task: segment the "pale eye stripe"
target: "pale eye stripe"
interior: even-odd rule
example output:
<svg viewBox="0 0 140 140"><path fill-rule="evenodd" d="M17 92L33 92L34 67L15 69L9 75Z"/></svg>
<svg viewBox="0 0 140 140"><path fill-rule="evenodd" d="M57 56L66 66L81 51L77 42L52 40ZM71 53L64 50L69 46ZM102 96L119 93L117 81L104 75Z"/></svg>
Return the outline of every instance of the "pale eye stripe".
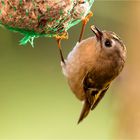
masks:
<svg viewBox="0 0 140 140"><path fill-rule="evenodd" d="M120 37L119 37L114 34L113 35L112 34L113 38L119 41L120 39Z"/></svg>

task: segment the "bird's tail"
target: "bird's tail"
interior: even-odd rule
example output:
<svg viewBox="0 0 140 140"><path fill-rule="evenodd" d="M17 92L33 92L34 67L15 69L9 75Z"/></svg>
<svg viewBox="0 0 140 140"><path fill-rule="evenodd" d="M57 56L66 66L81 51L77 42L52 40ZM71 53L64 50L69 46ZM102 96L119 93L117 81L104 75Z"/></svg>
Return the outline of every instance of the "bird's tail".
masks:
<svg viewBox="0 0 140 140"><path fill-rule="evenodd" d="M84 103L80 116L78 122L78 124L88 115L91 108L91 105L88 100L85 100Z"/></svg>

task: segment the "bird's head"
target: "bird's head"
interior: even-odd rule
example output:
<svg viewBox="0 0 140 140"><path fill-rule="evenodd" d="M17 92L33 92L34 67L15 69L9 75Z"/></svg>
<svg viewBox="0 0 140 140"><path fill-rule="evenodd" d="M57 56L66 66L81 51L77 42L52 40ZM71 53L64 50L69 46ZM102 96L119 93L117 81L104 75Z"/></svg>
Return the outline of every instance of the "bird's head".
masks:
<svg viewBox="0 0 140 140"><path fill-rule="evenodd" d="M91 26L91 29L94 33L96 37L97 43L96 47L100 47L101 54L104 56L107 56L108 58L111 57L116 57L121 58L125 60L126 56L126 48L123 42L117 34L113 32L109 31L101 31L96 27L94 26L95 25Z"/></svg>

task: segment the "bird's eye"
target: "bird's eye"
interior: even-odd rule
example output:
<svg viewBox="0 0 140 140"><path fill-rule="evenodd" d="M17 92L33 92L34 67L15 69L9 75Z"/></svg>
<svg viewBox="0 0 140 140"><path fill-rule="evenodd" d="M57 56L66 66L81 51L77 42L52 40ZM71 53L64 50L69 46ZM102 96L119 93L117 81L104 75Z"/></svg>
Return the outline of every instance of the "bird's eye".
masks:
<svg viewBox="0 0 140 140"><path fill-rule="evenodd" d="M112 41L108 39L106 39L104 43L105 47L112 47Z"/></svg>

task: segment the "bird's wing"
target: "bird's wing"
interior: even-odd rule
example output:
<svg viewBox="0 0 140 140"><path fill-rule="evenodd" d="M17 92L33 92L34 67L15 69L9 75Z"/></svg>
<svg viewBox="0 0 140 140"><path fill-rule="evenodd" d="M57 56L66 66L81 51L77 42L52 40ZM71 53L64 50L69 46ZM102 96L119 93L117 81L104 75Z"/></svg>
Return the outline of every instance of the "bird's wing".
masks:
<svg viewBox="0 0 140 140"><path fill-rule="evenodd" d="M91 106L92 111L97 105L104 95L108 89L110 84L111 83L106 84L106 86L104 86L105 83L104 82L102 83L103 80L99 80L99 78L95 75L97 75L95 71L94 71L87 73L87 74L84 79L83 83L84 93L85 91L85 96L89 102Z"/></svg>
<svg viewBox="0 0 140 140"><path fill-rule="evenodd" d="M97 98L96 98L94 103L92 104L91 109L92 111L94 109L103 97L108 89L109 87L110 86L106 87L106 89L102 90L101 93L100 92L98 96L97 94Z"/></svg>
<svg viewBox="0 0 140 140"><path fill-rule="evenodd" d="M85 92L85 98L84 105L79 118L78 123L79 123L88 115L89 111L94 109L97 105L101 99L102 99L109 87L109 84L105 87L103 89L99 89L97 85L96 87L97 84L94 76L93 77L93 73L88 73L85 77L83 83L84 90Z"/></svg>

